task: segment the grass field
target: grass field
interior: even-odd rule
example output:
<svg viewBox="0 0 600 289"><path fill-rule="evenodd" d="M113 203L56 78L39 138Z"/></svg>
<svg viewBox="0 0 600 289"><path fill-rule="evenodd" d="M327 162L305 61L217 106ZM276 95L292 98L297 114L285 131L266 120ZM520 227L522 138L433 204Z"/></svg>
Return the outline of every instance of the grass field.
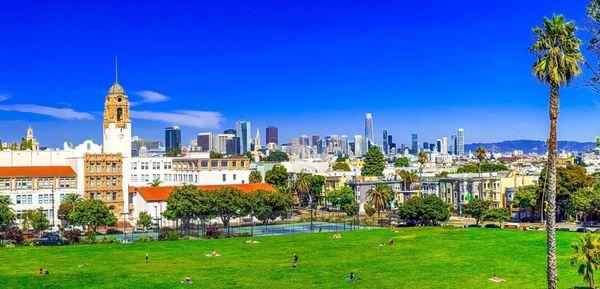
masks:
<svg viewBox="0 0 600 289"><path fill-rule="evenodd" d="M331 239L331 233L322 233L254 238L261 244L245 244L246 238L124 244L51 247L0 248L0 288L273 288L541 288L545 287L545 233L486 229L406 228L397 233L387 229L343 232L342 239ZM558 241L560 289L586 285L568 261L572 253L569 244L582 235L559 231ZM291 268L291 254L296 251L299 256L298 269ZM389 238L395 238L395 245L379 248L378 244ZM353 270L362 280L352 282L344 279ZM48 276L36 276L36 271L41 266L51 271ZM493 273L508 281L501 283L487 281ZM194 284L186 286L179 283L188 273ZM214 248L222 256L209 258L204 256ZM144 264L144 252L148 248L150 263ZM78 264L85 264L80 270Z"/></svg>

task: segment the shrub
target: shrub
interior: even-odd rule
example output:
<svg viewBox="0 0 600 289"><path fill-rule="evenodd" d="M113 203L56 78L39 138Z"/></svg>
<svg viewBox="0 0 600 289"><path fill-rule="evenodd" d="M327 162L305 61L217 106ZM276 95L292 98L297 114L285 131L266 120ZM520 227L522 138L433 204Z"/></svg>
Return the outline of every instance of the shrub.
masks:
<svg viewBox="0 0 600 289"><path fill-rule="evenodd" d="M5 231L0 232L0 240L5 240L9 241L14 244L21 244L23 240L23 238L22 231L17 227L10 227L3 230Z"/></svg>
<svg viewBox="0 0 600 289"><path fill-rule="evenodd" d="M212 239L218 239L222 236L222 232L220 231L218 226L215 224L216 225L211 225L206 227L205 238Z"/></svg>
<svg viewBox="0 0 600 289"><path fill-rule="evenodd" d="M93 244L97 242L96 240L96 236L95 232L91 231L88 231L83 238L80 238L80 244Z"/></svg>
<svg viewBox="0 0 600 289"><path fill-rule="evenodd" d="M369 217L372 217L377 211L377 210L374 206L370 205L366 205L364 206L365 212Z"/></svg>
<svg viewBox="0 0 600 289"><path fill-rule="evenodd" d="M35 240L36 239L23 239L22 244L24 246L34 246L36 245Z"/></svg>
<svg viewBox="0 0 600 289"><path fill-rule="evenodd" d="M72 230L67 230L63 232L63 236L71 243L69 244L74 244L79 242L81 237L82 231L78 229L70 229Z"/></svg>
<svg viewBox="0 0 600 289"><path fill-rule="evenodd" d="M243 232L236 235L238 237L252 237L251 233L247 232Z"/></svg>
<svg viewBox="0 0 600 289"><path fill-rule="evenodd" d="M103 237L100 241L99 243L102 244L112 244L117 243L117 239L115 238Z"/></svg>
<svg viewBox="0 0 600 289"><path fill-rule="evenodd" d="M135 241L138 242L150 242L154 241L154 238L151 236L144 236L139 238Z"/></svg>
<svg viewBox="0 0 600 289"><path fill-rule="evenodd" d="M158 240L161 241L172 241L179 240L180 236L180 235L179 231L176 231L171 228L170 228L164 227L166 228L161 228L159 233L158 236Z"/></svg>

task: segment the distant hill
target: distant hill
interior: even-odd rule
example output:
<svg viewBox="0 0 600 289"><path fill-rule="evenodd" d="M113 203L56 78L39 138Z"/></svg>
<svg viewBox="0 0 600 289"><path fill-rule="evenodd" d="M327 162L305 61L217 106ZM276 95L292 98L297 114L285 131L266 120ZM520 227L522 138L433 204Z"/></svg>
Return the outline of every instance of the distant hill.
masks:
<svg viewBox="0 0 600 289"><path fill-rule="evenodd" d="M479 143L465 144L465 151L466 153L470 151L475 152L477 147L482 146L488 151L503 152L509 152L515 150L521 150L525 153L533 153L533 152L542 154L546 152L545 142L537 140L509 140L511 141L506 141L491 143ZM595 147L595 143L593 142L560 141L559 140L558 145L559 151L563 149L569 151L585 151Z"/></svg>

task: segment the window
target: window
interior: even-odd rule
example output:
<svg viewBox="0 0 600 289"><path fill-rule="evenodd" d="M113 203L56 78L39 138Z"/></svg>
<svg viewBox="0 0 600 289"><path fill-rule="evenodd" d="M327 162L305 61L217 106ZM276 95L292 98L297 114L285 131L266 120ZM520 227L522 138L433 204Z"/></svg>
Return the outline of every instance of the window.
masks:
<svg viewBox="0 0 600 289"><path fill-rule="evenodd" d="M10 179L0 179L0 189L9 189L10 187Z"/></svg>
<svg viewBox="0 0 600 289"><path fill-rule="evenodd" d="M64 200L65 194L60 194L59 199L61 204Z"/></svg>
<svg viewBox="0 0 600 289"><path fill-rule="evenodd" d="M142 174L141 177L141 181L144 182L149 182L149 175L147 174Z"/></svg>
<svg viewBox="0 0 600 289"><path fill-rule="evenodd" d="M117 178L116 177L112 179L112 184L113 186L117 186Z"/></svg>
<svg viewBox="0 0 600 289"><path fill-rule="evenodd" d="M117 164L116 163L112 163L112 171L117 171Z"/></svg>
<svg viewBox="0 0 600 289"><path fill-rule="evenodd" d="M216 169L218 168L218 161L211 161L211 168Z"/></svg>
<svg viewBox="0 0 600 289"><path fill-rule="evenodd" d="M159 170L160 168L160 162L152 162L152 169L155 170Z"/></svg>
<svg viewBox="0 0 600 289"><path fill-rule="evenodd" d="M94 178L90 178L89 182L89 186L91 187L95 186L95 179Z"/></svg>
<svg viewBox="0 0 600 289"><path fill-rule="evenodd" d="M132 162L131 164L132 170L137 170L137 164L139 163L135 162Z"/></svg>
<svg viewBox="0 0 600 289"><path fill-rule="evenodd" d="M223 174L222 177L223 182L226 182L226 174Z"/></svg>
<svg viewBox="0 0 600 289"><path fill-rule="evenodd" d="M227 161L221 161L221 167L223 168L227 168Z"/></svg>
<svg viewBox="0 0 600 289"><path fill-rule="evenodd" d="M117 107L117 121L121 121L122 120L123 110L120 106L118 109ZM120 102L120 97L119 100Z"/></svg>
<svg viewBox="0 0 600 289"><path fill-rule="evenodd" d="M109 192L107 192L105 198L106 196L106 200L109 201L111 197L111 193Z"/></svg>
<svg viewBox="0 0 600 289"><path fill-rule="evenodd" d="M236 174L233 174L233 180L236 180Z"/></svg>
<svg viewBox="0 0 600 289"><path fill-rule="evenodd" d="M171 169L172 165L172 163L170 162L164 162L164 169Z"/></svg>
<svg viewBox="0 0 600 289"><path fill-rule="evenodd" d="M153 174L152 177L153 180L161 180L160 174Z"/></svg>
<svg viewBox="0 0 600 289"><path fill-rule="evenodd" d="M112 200L115 201L117 200L117 194L118 193L114 192L112 194Z"/></svg>
<svg viewBox="0 0 600 289"><path fill-rule="evenodd" d="M105 171L107 172L111 171L111 165L108 163L106 163L105 166Z"/></svg>
<svg viewBox="0 0 600 289"><path fill-rule="evenodd" d="M137 174L132 174L131 177L131 181L133 182L137 182L138 176Z"/></svg>
<svg viewBox="0 0 600 289"><path fill-rule="evenodd" d="M201 161L201 167L204 168L208 168L208 162L206 161Z"/></svg>
<svg viewBox="0 0 600 289"><path fill-rule="evenodd" d="M96 163L96 169L94 170L99 171L100 171L101 165L101 163Z"/></svg>
<svg viewBox="0 0 600 289"><path fill-rule="evenodd" d="M92 161L89 165L89 171L94 171L94 164Z"/></svg>
<svg viewBox="0 0 600 289"><path fill-rule="evenodd" d="M147 162L141 162L141 169L143 170L147 170L149 165L149 163Z"/></svg>
<svg viewBox="0 0 600 289"><path fill-rule="evenodd" d="M94 199L95 195L95 193L94 192L90 192L90 199Z"/></svg>

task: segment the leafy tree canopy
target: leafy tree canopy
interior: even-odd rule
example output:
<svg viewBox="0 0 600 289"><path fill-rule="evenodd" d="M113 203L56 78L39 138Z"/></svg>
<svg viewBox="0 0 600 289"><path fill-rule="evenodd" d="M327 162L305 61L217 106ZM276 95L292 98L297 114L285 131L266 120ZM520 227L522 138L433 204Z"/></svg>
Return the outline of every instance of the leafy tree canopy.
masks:
<svg viewBox="0 0 600 289"><path fill-rule="evenodd" d="M273 151L275 152L271 152L268 157L265 158L264 161L269 162L282 162L289 161L289 157L287 153L280 151Z"/></svg>
<svg viewBox="0 0 600 289"><path fill-rule="evenodd" d="M364 163L364 165L361 171L361 175L366 176L382 176L384 168L386 163L384 157L382 153L377 146L372 146L368 151Z"/></svg>
<svg viewBox="0 0 600 289"><path fill-rule="evenodd" d="M397 167L408 167L409 165L409 159L406 157L399 157L401 158L396 158L394 161L394 166Z"/></svg>
<svg viewBox="0 0 600 289"><path fill-rule="evenodd" d="M289 175L285 167L280 165L275 165L272 169L266 172L265 177L265 182L270 184L278 188L283 188L287 187Z"/></svg>

